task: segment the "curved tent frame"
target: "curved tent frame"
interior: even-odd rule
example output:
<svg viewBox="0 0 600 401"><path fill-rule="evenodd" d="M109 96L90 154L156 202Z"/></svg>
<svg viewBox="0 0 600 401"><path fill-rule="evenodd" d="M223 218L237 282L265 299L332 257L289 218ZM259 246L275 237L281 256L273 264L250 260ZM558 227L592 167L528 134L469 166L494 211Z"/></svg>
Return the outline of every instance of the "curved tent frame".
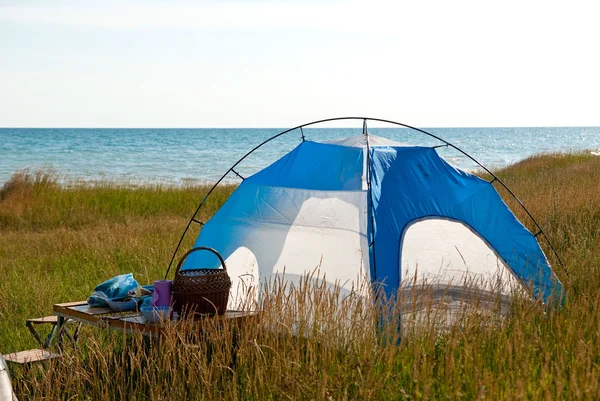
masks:
<svg viewBox="0 0 600 401"><path fill-rule="evenodd" d="M319 120L300 125L283 131L265 140L253 148L244 155L223 174L211 188L201 201L188 223L176 247L168 266L164 279L167 279L169 273L178 251L190 227L193 222L203 226L204 223L196 219L198 213L216 187L232 172L237 176L243 180L244 179L235 169L238 165L254 152L263 146L275 139L286 134L299 130L301 134L302 142L305 138L303 128L322 123L328 122L348 120L363 120L362 134L366 136L367 152L367 157L369 157L369 145L367 127L367 121L381 122L407 128L419 132L435 139L444 144L433 147L450 147L461 153L475 163L493 178L490 183L498 182L518 203L531 219L538 231L534 236L536 239L540 234L544 237L560 265L567 279L569 278L568 273L557 252L542 228L522 202L505 183L490 170L473 157L458 147L436 135L419 128L395 121L383 119L367 117L338 117ZM371 192L371 175L369 166L367 173L367 182L369 194ZM369 247L375 247L374 239L370 238ZM369 204L369 210L372 210L372 200L371 195L368 200ZM374 270L376 273L376 262L374 259Z"/></svg>

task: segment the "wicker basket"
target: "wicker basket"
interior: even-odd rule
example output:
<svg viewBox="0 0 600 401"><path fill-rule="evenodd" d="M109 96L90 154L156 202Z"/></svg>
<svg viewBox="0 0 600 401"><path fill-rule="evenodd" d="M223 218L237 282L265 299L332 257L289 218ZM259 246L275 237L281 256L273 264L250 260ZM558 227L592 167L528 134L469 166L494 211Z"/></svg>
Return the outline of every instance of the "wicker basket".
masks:
<svg viewBox="0 0 600 401"><path fill-rule="evenodd" d="M227 305L231 283L229 275L227 274L225 262L221 256L216 250L206 247L195 247L183 255L182 259L179 261L172 286L172 294L174 303L173 308L179 313L183 313L205 314L212 315L217 314L221 315L225 313ZM216 255L219 259L223 268L221 269L193 269L181 271L181 267L186 258L192 253L201 250L210 251Z"/></svg>

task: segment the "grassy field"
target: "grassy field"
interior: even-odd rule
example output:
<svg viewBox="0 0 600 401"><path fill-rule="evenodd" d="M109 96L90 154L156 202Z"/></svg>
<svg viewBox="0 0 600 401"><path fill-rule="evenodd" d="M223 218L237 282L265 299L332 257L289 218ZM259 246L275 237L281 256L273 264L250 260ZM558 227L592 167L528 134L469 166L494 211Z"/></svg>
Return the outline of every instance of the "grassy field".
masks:
<svg viewBox="0 0 600 401"><path fill-rule="evenodd" d="M147 343L141 338L88 328L82 331L79 350L66 349L64 357L29 369L13 368L13 383L20 399L318 399L600 399L600 158L581 154L537 156L496 172L499 177L518 195L544 229L565 264L563 270L545 243L541 243L569 295L559 311L523 300L516 301L507 321L491 324L478 315L468 315L459 325L441 333L429 325L407 332L398 346L392 324L373 336L378 317L353 300L342 306L355 315L350 327L330 318L337 306L318 289L305 289L318 299L313 305L287 301L275 293L265 305L266 312L255 325L238 334L236 353L231 350L232 328L224 326L199 342L191 331L173 332L158 343ZM0 191L0 354L32 348L36 345L24 324L26 318L50 315L52 303L85 299L97 284L118 274L133 272L139 283L149 283L163 276L180 235L207 188L122 187L104 183L93 186L59 187L55 173L17 173ZM298 309L311 307L319 322L303 336L292 336L292 319ZM233 191L232 186L218 189L198 218L205 221ZM510 208L533 230L526 214L507 198ZM189 249L198 231L188 234L182 250Z"/></svg>

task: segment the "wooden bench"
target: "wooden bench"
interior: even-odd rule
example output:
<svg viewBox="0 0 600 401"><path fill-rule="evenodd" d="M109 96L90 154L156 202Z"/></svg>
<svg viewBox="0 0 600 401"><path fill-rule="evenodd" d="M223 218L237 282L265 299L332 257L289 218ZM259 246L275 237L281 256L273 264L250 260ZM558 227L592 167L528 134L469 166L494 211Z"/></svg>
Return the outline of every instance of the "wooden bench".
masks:
<svg viewBox="0 0 600 401"><path fill-rule="evenodd" d="M45 349L34 349L26 350L8 354L4 354L3 357L6 361L20 364L24 364L47 360L54 358L60 357L61 355L50 351Z"/></svg>
<svg viewBox="0 0 600 401"><path fill-rule="evenodd" d="M59 317L54 315L37 318L26 319L26 326L41 347L2 355L6 361L20 364L24 364L47 360L60 357L60 353L53 352L48 350L52 338L59 338L64 334L67 336L74 346L76 346L81 323L78 323L72 335L64 326L59 328L60 333L53 333L59 321ZM34 326L39 325L51 325L50 331L45 340L40 335Z"/></svg>
<svg viewBox="0 0 600 401"><path fill-rule="evenodd" d="M28 319L26 321L26 325L34 337L40 345L41 349L47 349L50 345L50 341L52 338L52 332L55 328L58 323L59 317L54 315L44 317ZM75 347L77 343L79 330L82 324L78 324L72 335L64 326L60 328L61 333L54 333L60 337L64 333ZM44 342L34 327L34 325L40 325L42 324L48 324L52 325L50 333Z"/></svg>

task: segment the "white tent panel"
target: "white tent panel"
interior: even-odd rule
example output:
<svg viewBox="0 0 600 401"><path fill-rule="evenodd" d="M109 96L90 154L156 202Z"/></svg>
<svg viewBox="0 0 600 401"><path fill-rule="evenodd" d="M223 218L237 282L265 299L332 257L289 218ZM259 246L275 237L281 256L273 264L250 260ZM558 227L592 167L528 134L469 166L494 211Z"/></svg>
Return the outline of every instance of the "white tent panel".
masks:
<svg viewBox="0 0 600 401"><path fill-rule="evenodd" d="M258 300L259 283L258 282L258 263L254 254L248 248L241 246L232 253L225 261L232 284L227 308L230 310L252 310L256 307Z"/></svg>
<svg viewBox="0 0 600 401"><path fill-rule="evenodd" d="M369 273L366 208L366 191L312 191L289 188L283 188L287 196L278 198L276 203L270 196L266 202L264 196L257 203L269 206L254 213L247 212L230 219L214 219L203 231L207 242L219 249L225 249L228 256L226 262L228 272L233 281L229 306L249 305L258 300L256 293L259 285L271 282L278 276L283 276L288 285L298 286L303 276L316 272L315 277L325 278L328 283L340 286L342 294L361 288L367 294ZM269 193L280 191L276 188L270 188ZM295 210L293 219L290 210Z"/></svg>
<svg viewBox="0 0 600 401"><path fill-rule="evenodd" d="M340 139L326 141L322 141L321 143L332 144L349 147L362 147L366 148L367 144L366 136L362 135ZM379 146L392 146L396 147L407 146L411 146L406 144L385 138L369 134L368 139L370 147Z"/></svg>
<svg viewBox="0 0 600 401"><path fill-rule="evenodd" d="M289 232L279 259L272 270L271 275L284 275L288 282L297 285L302 276L309 275L314 271L317 273L315 277L325 278L328 283L339 285L343 292L349 292L362 286L363 280L368 280L368 250L366 238L349 231L341 231L333 229L298 227L294 227ZM266 273L264 278L268 278Z"/></svg>

